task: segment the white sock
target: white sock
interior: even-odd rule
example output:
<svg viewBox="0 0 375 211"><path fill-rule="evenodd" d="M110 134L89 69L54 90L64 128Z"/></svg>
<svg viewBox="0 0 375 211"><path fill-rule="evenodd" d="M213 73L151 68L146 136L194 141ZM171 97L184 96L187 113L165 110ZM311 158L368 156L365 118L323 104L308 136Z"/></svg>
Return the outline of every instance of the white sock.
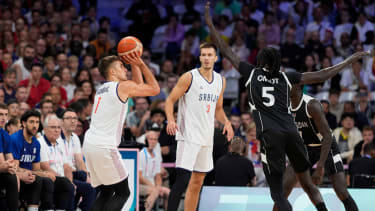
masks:
<svg viewBox="0 0 375 211"><path fill-rule="evenodd" d="M28 206L27 211L38 211L38 207L29 207Z"/></svg>

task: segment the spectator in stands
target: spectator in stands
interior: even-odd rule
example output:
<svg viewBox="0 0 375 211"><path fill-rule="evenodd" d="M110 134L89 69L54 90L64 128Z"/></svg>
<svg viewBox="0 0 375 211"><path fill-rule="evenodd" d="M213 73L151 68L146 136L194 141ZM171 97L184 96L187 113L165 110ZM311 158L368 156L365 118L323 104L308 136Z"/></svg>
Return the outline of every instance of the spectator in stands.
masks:
<svg viewBox="0 0 375 211"><path fill-rule="evenodd" d="M5 94L3 90L1 88L0 90L0 103L4 103Z"/></svg>
<svg viewBox="0 0 375 211"><path fill-rule="evenodd" d="M27 102L28 98L28 94L27 87L25 86L19 86L16 88L16 92L15 97L18 102Z"/></svg>
<svg viewBox="0 0 375 211"><path fill-rule="evenodd" d="M44 64L45 68L44 69L44 73L42 75L43 78L49 81L51 80L51 78L55 73L56 67L54 58L51 56L48 57L44 59Z"/></svg>
<svg viewBox="0 0 375 211"><path fill-rule="evenodd" d="M16 79L16 73L14 70L10 69L9 69L3 73L3 81L4 81L3 85L1 89L3 90L4 94L4 102L6 103L11 99L15 99L16 97L16 86L17 88Z"/></svg>
<svg viewBox="0 0 375 211"><path fill-rule="evenodd" d="M41 170L40 165L40 145L38 141L35 137L39 125L40 115L35 109L27 112L22 116L21 120L23 128L10 136L10 152L6 156L10 159L14 159L15 164L20 167L17 174L20 179L21 188L20 189L21 196L25 197L28 205L32 205L37 208L41 200L41 209L49 210L53 208L53 187L51 187L52 181L54 177L46 172Z"/></svg>
<svg viewBox="0 0 375 211"><path fill-rule="evenodd" d="M67 91L62 87L61 82L61 76L58 74L54 74L51 78L50 83L51 81L51 87L57 87L59 89L61 97L60 105L65 105L67 101Z"/></svg>
<svg viewBox="0 0 375 211"><path fill-rule="evenodd" d="M223 69L220 73L222 76L226 78L227 83L227 87L229 87L224 90L223 99L223 106L226 107L231 107L233 102L235 102L239 95L239 80L241 76L234 68L230 62L226 58L222 58L222 65Z"/></svg>
<svg viewBox="0 0 375 211"><path fill-rule="evenodd" d="M77 56L73 55L68 58L68 67L70 71L71 78L75 77L78 72L79 66L79 58ZM62 76L63 80L66 80L63 78ZM70 82L72 82L71 80Z"/></svg>
<svg viewBox="0 0 375 211"><path fill-rule="evenodd" d="M75 189L73 185L73 177L72 172L64 157L63 151L57 140L61 134L61 124L59 119L54 115L49 115L43 123L44 131L45 136L41 136L38 140L40 145L40 166L42 170L48 172L48 174L52 175L54 184L55 195L54 199L55 209L72 210L73 206L73 202Z"/></svg>
<svg viewBox="0 0 375 211"><path fill-rule="evenodd" d="M18 116L21 117L26 111L30 110L30 106L26 103L25 102L21 102L20 104L19 102L19 108L18 112L19 110Z"/></svg>
<svg viewBox="0 0 375 211"><path fill-rule="evenodd" d="M366 144L364 148L364 152L363 156L352 161L349 165L349 172L348 172L350 179L350 187L357 188L373 188L375 185L374 179L375 177L375 144L373 143L368 143L370 144Z"/></svg>
<svg viewBox="0 0 375 211"><path fill-rule="evenodd" d="M61 79L61 86L66 90L67 94L67 101L69 101L73 99L74 94L74 90L76 87L72 82L72 76L71 72L69 68L64 68L59 71L59 72ZM71 58L70 56L69 58Z"/></svg>
<svg viewBox="0 0 375 211"><path fill-rule="evenodd" d="M178 17L176 14L172 14L169 18L166 29L165 34L166 34L165 38L166 48L166 58L170 59L173 61L177 61L177 55L179 55L180 51L180 47L184 37L185 30L183 26L179 21Z"/></svg>
<svg viewBox="0 0 375 211"><path fill-rule="evenodd" d="M35 104L40 101L44 93L48 91L50 87L50 83L46 80L43 78L41 78L42 72L42 65L39 63L33 63L32 65L30 78L24 80L19 83L19 86L25 86L27 87L28 97L27 103L31 106L29 107L34 107Z"/></svg>
<svg viewBox="0 0 375 211"><path fill-rule="evenodd" d="M366 144L370 143L374 143L374 133L373 129L369 126L364 126L362 130L362 134L363 140L362 140L356 144L354 148L354 152L353 159L359 158L360 157L364 155L364 148Z"/></svg>
<svg viewBox="0 0 375 211"><path fill-rule="evenodd" d="M90 73L93 80L93 84L94 88L93 90L97 90L105 81L104 77L100 74L99 69L98 67L95 67L90 70Z"/></svg>
<svg viewBox="0 0 375 211"><path fill-rule="evenodd" d="M358 18L356 24L355 22L354 26L356 33L356 37L357 43L361 43L365 41L366 39L366 35L365 37L366 32L370 31L374 31L374 27L372 23L367 19L366 14L362 11L361 10L358 14Z"/></svg>
<svg viewBox="0 0 375 211"><path fill-rule="evenodd" d="M226 15L231 19L238 16L240 14L241 10L241 4L236 0L226 1L228 0L219 0L221 1L217 2L214 8L214 12L215 16Z"/></svg>
<svg viewBox="0 0 375 211"><path fill-rule="evenodd" d="M340 39L341 43L341 46L336 47L337 55L341 56L342 58L346 58L350 56L353 53L354 49L352 45L351 44L351 39L349 33L345 32L341 35Z"/></svg>
<svg viewBox="0 0 375 211"><path fill-rule="evenodd" d="M267 46L269 45L278 46L280 42L280 27L275 20L274 13L269 11L265 13L263 21L263 24L260 25L258 31L258 36L264 36L265 38L265 42Z"/></svg>
<svg viewBox="0 0 375 211"><path fill-rule="evenodd" d="M95 189L91 186L90 181L90 177L87 171L83 158L80 141L78 137L74 132L76 129L78 118L75 112L70 109L66 109L62 114L62 127L61 136L58 140L59 144L63 149L64 156L67 160L68 165L72 169L73 177L73 182L77 187L75 198L75 207L79 202L79 208L84 211L85 210L89 210L95 199L96 193ZM79 201L82 196L82 202Z"/></svg>
<svg viewBox="0 0 375 211"><path fill-rule="evenodd" d="M19 118L18 113L19 115L19 104L16 100L12 99L13 100L9 100L7 104L8 108L8 119L15 118Z"/></svg>
<svg viewBox="0 0 375 211"><path fill-rule="evenodd" d="M363 70L363 62L362 60L358 60L352 63L352 68L348 68L347 70L343 71L342 76L340 83L342 92L343 91L355 91L361 88L367 89L365 88L370 87L370 82L368 72Z"/></svg>
<svg viewBox="0 0 375 211"><path fill-rule="evenodd" d="M77 74L74 79L75 84L76 86L80 86L80 85L83 81L88 80L92 82L93 81L90 73L87 69L81 69Z"/></svg>
<svg viewBox="0 0 375 211"><path fill-rule="evenodd" d="M285 38L286 36L286 41L285 43L281 45L280 54L281 52L282 57L282 59L281 57L283 67L290 67L296 69L294 70L299 70L301 66L300 64L302 60L302 49L296 43L295 39L296 33L295 29L291 28L286 32Z"/></svg>
<svg viewBox="0 0 375 211"><path fill-rule="evenodd" d="M11 135L21 129L21 125L19 119L17 118L11 118L5 125L4 129L8 132L9 135Z"/></svg>
<svg viewBox="0 0 375 211"><path fill-rule="evenodd" d="M83 133L85 133L89 126L89 122L93 107L93 105L91 101L85 98L81 98L83 99L80 99L71 105L71 106L75 112L76 112L78 117L83 121ZM72 105L75 104L77 105ZM77 111L76 109L77 107Z"/></svg>
<svg viewBox="0 0 375 211"><path fill-rule="evenodd" d="M68 59L65 53L59 53L56 58L57 66L56 65L55 70L57 70L68 67Z"/></svg>
<svg viewBox="0 0 375 211"><path fill-rule="evenodd" d="M99 60L102 55L109 52L111 46L108 40L108 33L106 29L100 29L97 35L97 39L94 40L89 43L94 46L95 46L96 50L96 59Z"/></svg>
<svg viewBox="0 0 375 211"><path fill-rule="evenodd" d="M338 144L339 150L341 152L341 156L343 160L344 164L347 164L352 160L354 152L354 146L359 142L362 140L362 135L358 128L354 126L354 115L350 113L345 113L342 115L342 119L341 121L342 127L337 128L333 131L333 135L334 135Z"/></svg>
<svg viewBox="0 0 375 211"><path fill-rule="evenodd" d="M17 74L17 82L26 79L30 76L31 68L32 70L33 59L35 55L35 50L33 46L29 45L26 45L23 51L23 55L21 58L14 62L14 63L12 66L12 68L16 70Z"/></svg>
<svg viewBox="0 0 375 211"><path fill-rule="evenodd" d="M335 26L334 33L334 42L335 46L339 47L342 46L341 38L344 33L349 33L352 31L353 27L353 23L350 22L350 12L349 14L348 10L344 9L339 12L339 16L340 20L339 19L339 24ZM345 56L344 58L346 58Z"/></svg>
<svg viewBox="0 0 375 211"><path fill-rule="evenodd" d="M59 88L55 86L52 86L49 90L50 95L51 93L52 98L53 108L53 112L57 115L61 115L63 108L61 106L63 102L62 101L61 92Z"/></svg>
<svg viewBox="0 0 375 211"><path fill-rule="evenodd" d="M250 125L251 124L254 122L252 116L250 112L242 112L240 116L241 120L241 124L240 128L241 132L241 136L244 137L246 136L246 132Z"/></svg>
<svg viewBox="0 0 375 211"><path fill-rule="evenodd" d="M16 173L17 168L14 162L4 156L10 152L9 144L10 138L7 132L3 129L7 120L7 116L8 112L6 104L0 104L0 128L1 126L0 132L1 136L0 141L0 189L1 191L5 190L6 205L9 211L14 211L18 210L18 196L19 198L18 183Z"/></svg>
<svg viewBox="0 0 375 211"><path fill-rule="evenodd" d="M148 111L149 104L146 98L142 97L138 97L140 98L135 98L135 110L130 113L127 117L126 122L126 126L130 128L132 134L138 137L144 133L146 120L147 121L150 117L150 111Z"/></svg>
<svg viewBox="0 0 375 211"><path fill-rule="evenodd" d="M246 145L244 141L240 137L236 137L231 141L230 148L230 154L224 156L219 159L216 164L215 169L215 185L220 186L255 186L256 182L256 179L253 165L251 161L244 157Z"/></svg>
<svg viewBox="0 0 375 211"><path fill-rule="evenodd" d="M145 204L146 211L150 211L153 207L156 200L159 196L164 199L164 209L167 210L167 206L168 198L170 192L170 188L162 187L161 166L162 161L160 155L157 155L154 150L155 147L158 142L158 138L159 136L158 132L152 131L148 131L146 135L146 140L148 147L143 148L140 153L140 169L139 173L140 185L140 195L147 196Z"/></svg>
<svg viewBox="0 0 375 211"><path fill-rule="evenodd" d="M329 101L325 100L322 100L320 101L328 123L330 128L332 129L330 130L333 130L337 128L337 123L336 116L331 113L330 110L330 105Z"/></svg>
<svg viewBox="0 0 375 211"><path fill-rule="evenodd" d="M153 62L152 63L152 59L151 50L147 48L143 50L142 58L145 63L150 69L151 71L152 69L155 75L159 75L160 73L160 69L159 65ZM173 63L172 66L173 68Z"/></svg>
<svg viewBox="0 0 375 211"><path fill-rule="evenodd" d="M43 39L41 38L36 41L35 49L35 53L34 62L43 62L46 50L46 45L47 47L46 41Z"/></svg>
<svg viewBox="0 0 375 211"><path fill-rule="evenodd" d="M84 80L84 82L83 80L79 86L80 87L81 87L83 91L84 97L85 98L89 99L92 102L94 102L95 92L95 88L93 83L88 80Z"/></svg>
<svg viewBox="0 0 375 211"><path fill-rule="evenodd" d="M231 114L229 118L230 121L232 125L234 131L234 135L237 136L241 136L241 129L240 131L241 124L241 120L240 115L236 114Z"/></svg>
<svg viewBox="0 0 375 211"><path fill-rule="evenodd" d="M76 87L74 90L74 94L73 99L72 99L68 102L67 103L65 106L65 107L69 107L71 103L72 104L74 102L78 101L79 99L83 99L84 97L84 92L82 88L80 87Z"/></svg>

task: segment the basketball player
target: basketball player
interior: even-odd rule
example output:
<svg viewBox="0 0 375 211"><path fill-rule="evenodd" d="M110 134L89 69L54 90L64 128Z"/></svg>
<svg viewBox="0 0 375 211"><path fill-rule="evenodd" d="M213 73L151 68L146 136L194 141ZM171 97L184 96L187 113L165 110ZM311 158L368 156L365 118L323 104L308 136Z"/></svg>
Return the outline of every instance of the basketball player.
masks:
<svg viewBox="0 0 375 211"><path fill-rule="evenodd" d="M261 158L265 175L270 188L271 196L278 209L284 211L292 210L291 204L283 194L282 179L286 164L285 155L287 155L299 181L315 206L318 210L327 210L320 193L316 186L312 182L309 170L310 165L302 139L299 134L290 110L290 91L292 84L298 85L320 83L332 77L349 64L371 53L365 52L359 52L354 54L339 64L316 72L302 73L292 72L286 73L280 71L281 58L280 54L276 49L268 47L261 50L258 54L256 67L245 62L240 62L239 58L233 53L231 49L222 39L213 24L209 13L210 5L208 1L205 10L205 19L210 31L212 40L219 48L224 56L229 59L235 69L239 71L243 78L247 78L246 87L248 88L249 104L252 111L257 131L257 137L261 142Z"/></svg>
<svg viewBox="0 0 375 211"><path fill-rule="evenodd" d="M214 64L217 60L217 51L216 46L210 43L203 43L200 47L200 57L201 67L189 71L182 75L168 97L166 101L165 109L168 121L167 132L170 135L176 135L177 145L176 166L178 169L176 181L170 194L168 210L177 210L181 195L186 188L187 180L189 182L184 205L186 211L195 211L196 209L202 184L206 173L213 169L213 159L212 155L213 149L214 123L215 118L224 125L223 134L227 134L226 135L229 142L233 137L233 129L223 110L223 94L226 84L225 78L213 71ZM177 125L173 115L173 105L179 99L178 108ZM190 182L188 179L189 172L191 172Z"/></svg>
<svg viewBox="0 0 375 211"><path fill-rule="evenodd" d="M293 86L291 92L292 114L295 115L295 122L307 148L309 160L311 164L317 164L316 169L312 176L313 182L317 185L321 184L325 169L329 177L337 196L343 202L344 206L347 211L359 211L356 204L348 192L345 177L343 164L340 155L337 144L328 124L322 107L319 101L303 93L300 86ZM284 192L286 196L289 196L293 188L297 183L297 178L292 168L288 166L284 174L283 183Z"/></svg>
<svg viewBox="0 0 375 211"><path fill-rule="evenodd" d="M92 186L95 187L99 186L99 195L94 204L92 210L97 211L105 210L108 211L116 211L121 210L130 194L128 183L128 173L117 148L120 143L124 121L128 110L128 98L139 96L153 96L158 94L160 89L156 80L153 75L140 57L135 54L124 56L120 58L130 63L132 71L132 80L127 80L126 72L127 70L118 56L108 56L101 59L98 66L101 74L108 81L102 85L96 93L91 119L90 127L86 133L83 146L83 150L86 160L86 164L90 173ZM143 82L142 73L145 78L146 83Z"/></svg>

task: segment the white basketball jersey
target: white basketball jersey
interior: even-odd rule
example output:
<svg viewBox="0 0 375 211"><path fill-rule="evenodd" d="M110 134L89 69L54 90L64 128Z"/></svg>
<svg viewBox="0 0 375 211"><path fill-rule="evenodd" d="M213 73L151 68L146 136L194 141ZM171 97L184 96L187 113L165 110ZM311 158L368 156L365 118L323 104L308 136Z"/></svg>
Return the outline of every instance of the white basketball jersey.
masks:
<svg viewBox="0 0 375 211"><path fill-rule="evenodd" d="M85 135L84 142L93 145L103 148L117 148L121 141L122 132L125 119L127 114L128 108L128 102L123 102L119 97L117 91L118 86L120 82L107 82L100 86L100 87L96 93L91 117L91 121L90 126Z"/></svg>
<svg viewBox="0 0 375 211"><path fill-rule="evenodd" d="M176 134L176 140L182 140L192 142L204 146L209 146L213 145L214 123L216 104L219 98L222 88L223 83L221 75L213 71L212 81L208 82L200 73L198 69L194 69L188 72L192 73L192 81L190 86L184 95L179 99L177 123L178 125L178 130Z"/></svg>

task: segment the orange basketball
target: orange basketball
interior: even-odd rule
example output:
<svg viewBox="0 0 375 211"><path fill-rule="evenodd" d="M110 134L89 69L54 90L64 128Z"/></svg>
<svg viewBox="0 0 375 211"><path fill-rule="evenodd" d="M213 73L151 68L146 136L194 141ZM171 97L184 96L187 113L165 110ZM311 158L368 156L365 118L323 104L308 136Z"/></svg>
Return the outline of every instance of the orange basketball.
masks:
<svg viewBox="0 0 375 211"><path fill-rule="evenodd" d="M123 56L133 52L137 52L138 55L141 56L143 52L143 46L139 39L133 36L128 36L124 38L118 43L117 50L119 56Z"/></svg>

